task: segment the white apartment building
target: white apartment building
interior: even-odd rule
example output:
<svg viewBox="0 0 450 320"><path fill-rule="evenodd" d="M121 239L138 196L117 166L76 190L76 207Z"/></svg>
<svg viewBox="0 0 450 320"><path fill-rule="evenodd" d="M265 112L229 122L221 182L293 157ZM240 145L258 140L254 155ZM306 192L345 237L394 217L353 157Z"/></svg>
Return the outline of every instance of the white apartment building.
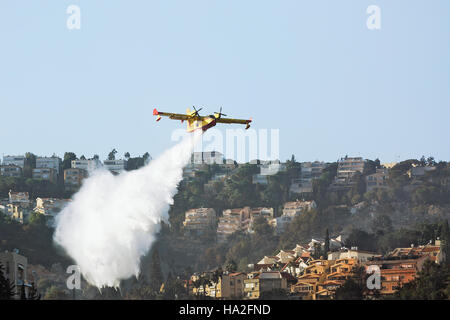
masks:
<svg viewBox="0 0 450 320"><path fill-rule="evenodd" d="M97 159L86 159L84 160L72 160L71 163L71 168L74 169L82 169L88 171L86 172L90 172L98 168L102 165L101 161Z"/></svg>
<svg viewBox="0 0 450 320"><path fill-rule="evenodd" d="M55 156L51 156L53 157L37 157L36 160L36 168L40 169L43 168L51 169L55 170L56 174L58 175L60 171L60 167L62 162L60 158Z"/></svg>
<svg viewBox="0 0 450 320"><path fill-rule="evenodd" d="M104 167L108 170L114 173L118 174L125 170L127 165L127 160L119 159L121 160L104 160L103 163Z"/></svg>
<svg viewBox="0 0 450 320"><path fill-rule="evenodd" d="M19 167L22 169L24 168L25 162L25 156L9 156L9 155L3 157L3 161L2 165L6 166L9 165L14 165Z"/></svg>

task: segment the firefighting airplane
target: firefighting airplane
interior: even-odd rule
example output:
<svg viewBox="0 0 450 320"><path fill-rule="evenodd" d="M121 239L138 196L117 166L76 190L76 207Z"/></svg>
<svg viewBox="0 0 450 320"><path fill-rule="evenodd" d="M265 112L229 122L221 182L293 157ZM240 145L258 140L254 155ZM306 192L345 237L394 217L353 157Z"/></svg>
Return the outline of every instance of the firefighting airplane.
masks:
<svg viewBox="0 0 450 320"><path fill-rule="evenodd" d="M230 124L234 123L241 124L245 124L247 129L250 127L251 119L247 120L242 119L222 118L222 116L227 116L221 112L223 108L220 108L220 111L208 116L200 116L198 112L202 110L202 108L197 110L194 106L194 111L192 111L188 108L185 114L169 113L157 111L156 107L153 111L153 115L157 116L156 122L157 121L161 120L161 116L166 116L171 119L184 121L187 120L187 132L192 132L196 130L201 129L204 131L214 126L218 123L226 123Z"/></svg>

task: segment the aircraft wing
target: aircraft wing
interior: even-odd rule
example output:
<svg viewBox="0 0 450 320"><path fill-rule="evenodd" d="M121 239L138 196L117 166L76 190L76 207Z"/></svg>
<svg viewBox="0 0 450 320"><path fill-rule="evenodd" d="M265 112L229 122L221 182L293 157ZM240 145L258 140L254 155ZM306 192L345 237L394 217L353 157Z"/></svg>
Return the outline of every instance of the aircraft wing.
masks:
<svg viewBox="0 0 450 320"><path fill-rule="evenodd" d="M230 123L245 124L249 124L252 120L237 119L229 118L217 118L216 121L218 123Z"/></svg>
<svg viewBox="0 0 450 320"><path fill-rule="evenodd" d="M170 113L157 111L156 107L153 111L153 115L161 116L165 116L171 118L169 119L182 120L186 120L190 118L192 118L193 117L185 114Z"/></svg>

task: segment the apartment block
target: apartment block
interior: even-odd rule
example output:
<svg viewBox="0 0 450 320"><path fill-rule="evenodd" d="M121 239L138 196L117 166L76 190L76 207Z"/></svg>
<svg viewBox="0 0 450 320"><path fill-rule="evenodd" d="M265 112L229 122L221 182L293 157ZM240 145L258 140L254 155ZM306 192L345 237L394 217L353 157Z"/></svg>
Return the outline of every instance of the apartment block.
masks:
<svg viewBox="0 0 450 320"><path fill-rule="evenodd" d="M311 201L302 201L286 202L284 205L283 211L282 215L285 216L295 217L296 216L306 212L306 211L317 208L317 203L313 200Z"/></svg>
<svg viewBox="0 0 450 320"><path fill-rule="evenodd" d="M117 160L104 160L103 163L104 167L108 170L115 174L119 174L125 170L126 170L127 164L127 160L121 159Z"/></svg>
<svg viewBox="0 0 450 320"><path fill-rule="evenodd" d="M27 277L27 272L28 262L26 257L19 254L18 250L14 248L13 252L3 251L5 252L0 252L0 261L4 268L4 275L10 282L14 287L13 291L15 294L13 298L16 299L20 299L22 287L25 289L25 295L27 296L30 285L29 285Z"/></svg>
<svg viewBox="0 0 450 320"><path fill-rule="evenodd" d="M365 168L365 162L362 157L346 157L342 158L338 161L338 164L336 182L340 182L345 183L349 182L353 175L357 172L363 173Z"/></svg>
<svg viewBox="0 0 450 320"><path fill-rule="evenodd" d="M376 173L371 174L366 176L366 191L370 191L377 188L386 188L387 186L388 173L388 169L382 168L380 169L376 169Z"/></svg>
<svg viewBox="0 0 450 320"><path fill-rule="evenodd" d="M21 177L22 175L22 168L16 165L0 165L0 175L6 177Z"/></svg>
<svg viewBox="0 0 450 320"><path fill-rule="evenodd" d="M74 169L82 169L88 172L90 172L102 166L102 163L97 159L87 159L83 160L79 159L77 160L72 160L71 163L71 168Z"/></svg>
<svg viewBox="0 0 450 320"><path fill-rule="evenodd" d="M10 165L14 165L19 167L22 169L24 168L25 164L25 156L13 156L7 155L9 156L3 156L3 161L2 165L6 166Z"/></svg>
<svg viewBox="0 0 450 320"><path fill-rule="evenodd" d="M224 242L227 238L229 236L235 232L240 230L243 231L247 231L249 227L250 223L250 219L251 213L250 207L243 207L245 208L232 209L228 209L223 211L223 216L219 218L219 221L217 229L217 238L218 242Z"/></svg>
<svg viewBox="0 0 450 320"><path fill-rule="evenodd" d="M56 184L57 181L57 173L54 169L50 168L36 168L32 170L32 177L33 179L46 180Z"/></svg>
<svg viewBox="0 0 450 320"><path fill-rule="evenodd" d="M56 173L56 175L59 175L60 171L61 164L62 162L60 158L55 156L51 156L53 157L37 157L36 160L36 168L47 169L53 169Z"/></svg>
<svg viewBox="0 0 450 320"><path fill-rule="evenodd" d="M64 170L64 185L66 189L76 189L80 187L82 182L84 178L86 178L88 174L86 170L77 168L71 168Z"/></svg>
<svg viewBox="0 0 450 320"><path fill-rule="evenodd" d="M192 233L201 234L207 230L213 228L217 222L216 213L214 209L210 208L198 208L189 210L185 214L185 219L183 223L184 228L186 232Z"/></svg>

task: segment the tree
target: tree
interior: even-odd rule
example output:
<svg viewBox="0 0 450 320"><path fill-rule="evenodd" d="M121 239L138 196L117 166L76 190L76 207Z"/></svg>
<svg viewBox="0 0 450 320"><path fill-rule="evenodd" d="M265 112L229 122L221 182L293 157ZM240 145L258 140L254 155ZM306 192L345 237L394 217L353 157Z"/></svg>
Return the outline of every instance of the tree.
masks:
<svg viewBox="0 0 450 320"><path fill-rule="evenodd" d="M67 300L69 299L69 295L63 290L59 288L56 286L52 285L46 292L43 299L46 300Z"/></svg>
<svg viewBox="0 0 450 320"><path fill-rule="evenodd" d="M83 154L80 158L80 160L86 160L86 158Z"/></svg>
<svg viewBox="0 0 450 320"><path fill-rule="evenodd" d="M406 284L396 292L395 297L396 299L419 300L441 300L450 298L450 269L449 265L439 265L429 260L430 261L426 261L418 275L414 280Z"/></svg>
<svg viewBox="0 0 450 320"><path fill-rule="evenodd" d="M129 152L126 152L124 155L125 158L128 159L131 157Z"/></svg>
<svg viewBox="0 0 450 320"><path fill-rule="evenodd" d="M364 267L356 267L353 272L353 276L346 280L343 285L336 289L335 296L335 300L363 300L364 298L367 287L366 286L366 281L367 275L366 275Z"/></svg>
<svg viewBox="0 0 450 320"><path fill-rule="evenodd" d="M159 253L157 248L154 248L152 254L151 262L150 267L149 282L150 286L155 292L159 292L159 290L163 281L163 274L161 269Z"/></svg>
<svg viewBox="0 0 450 320"><path fill-rule="evenodd" d="M329 230L330 229L326 228L325 240L324 251L325 255L327 255L330 250L330 241Z"/></svg>
<svg viewBox="0 0 450 320"><path fill-rule="evenodd" d="M258 236L268 236L272 234L273 232L272 227L268 224L267 220L263 217L260 216L256 218L253 223L253 229Z"/></svg>
<svg viewBox="0 0 450 320"><path fill-rule="evenodd" d="M227 264L225 268L226 271L230 273L237 271L237 265L235 261L234 260L230 260Z"/></svg>
<svg viewBox="0 0 450 320"><path fill-rule="evenodd" d="M5 277L5 272L3 264L0 263L0 300L9 300L13 298L15 294L14 291L15 286Z"/></svg>
<svg viewBox="0 0 450 320"><path fill-rule="evenodd" d="M147 152L145 152L143 156L144 162L147 163L151 160L151 157L149 153Z"/></svg>
<svg viewBox="0 0 450 320"><path fill-rule="evenodd" d="M23 176L27 178L31 178L32 176L32 168L33 170L36 166L36 155L30 152L26 152L28 153L25 153L25 162L23 170Z"/></svg>
<svg viewBox="0 0 450 320"><path fill-rule="evenodd" d="M117 154L117 150L114 148L108 155L108 160L115 160L115 155Z"/></svg>
<svg viewBox="0 0 450 320"><path fill-rule="evenodd" d="M75 153L71 152L65 152L64 155L62 163L63 170L71 168L71 163L72 161L77 159L77 157Z"/></svg>

